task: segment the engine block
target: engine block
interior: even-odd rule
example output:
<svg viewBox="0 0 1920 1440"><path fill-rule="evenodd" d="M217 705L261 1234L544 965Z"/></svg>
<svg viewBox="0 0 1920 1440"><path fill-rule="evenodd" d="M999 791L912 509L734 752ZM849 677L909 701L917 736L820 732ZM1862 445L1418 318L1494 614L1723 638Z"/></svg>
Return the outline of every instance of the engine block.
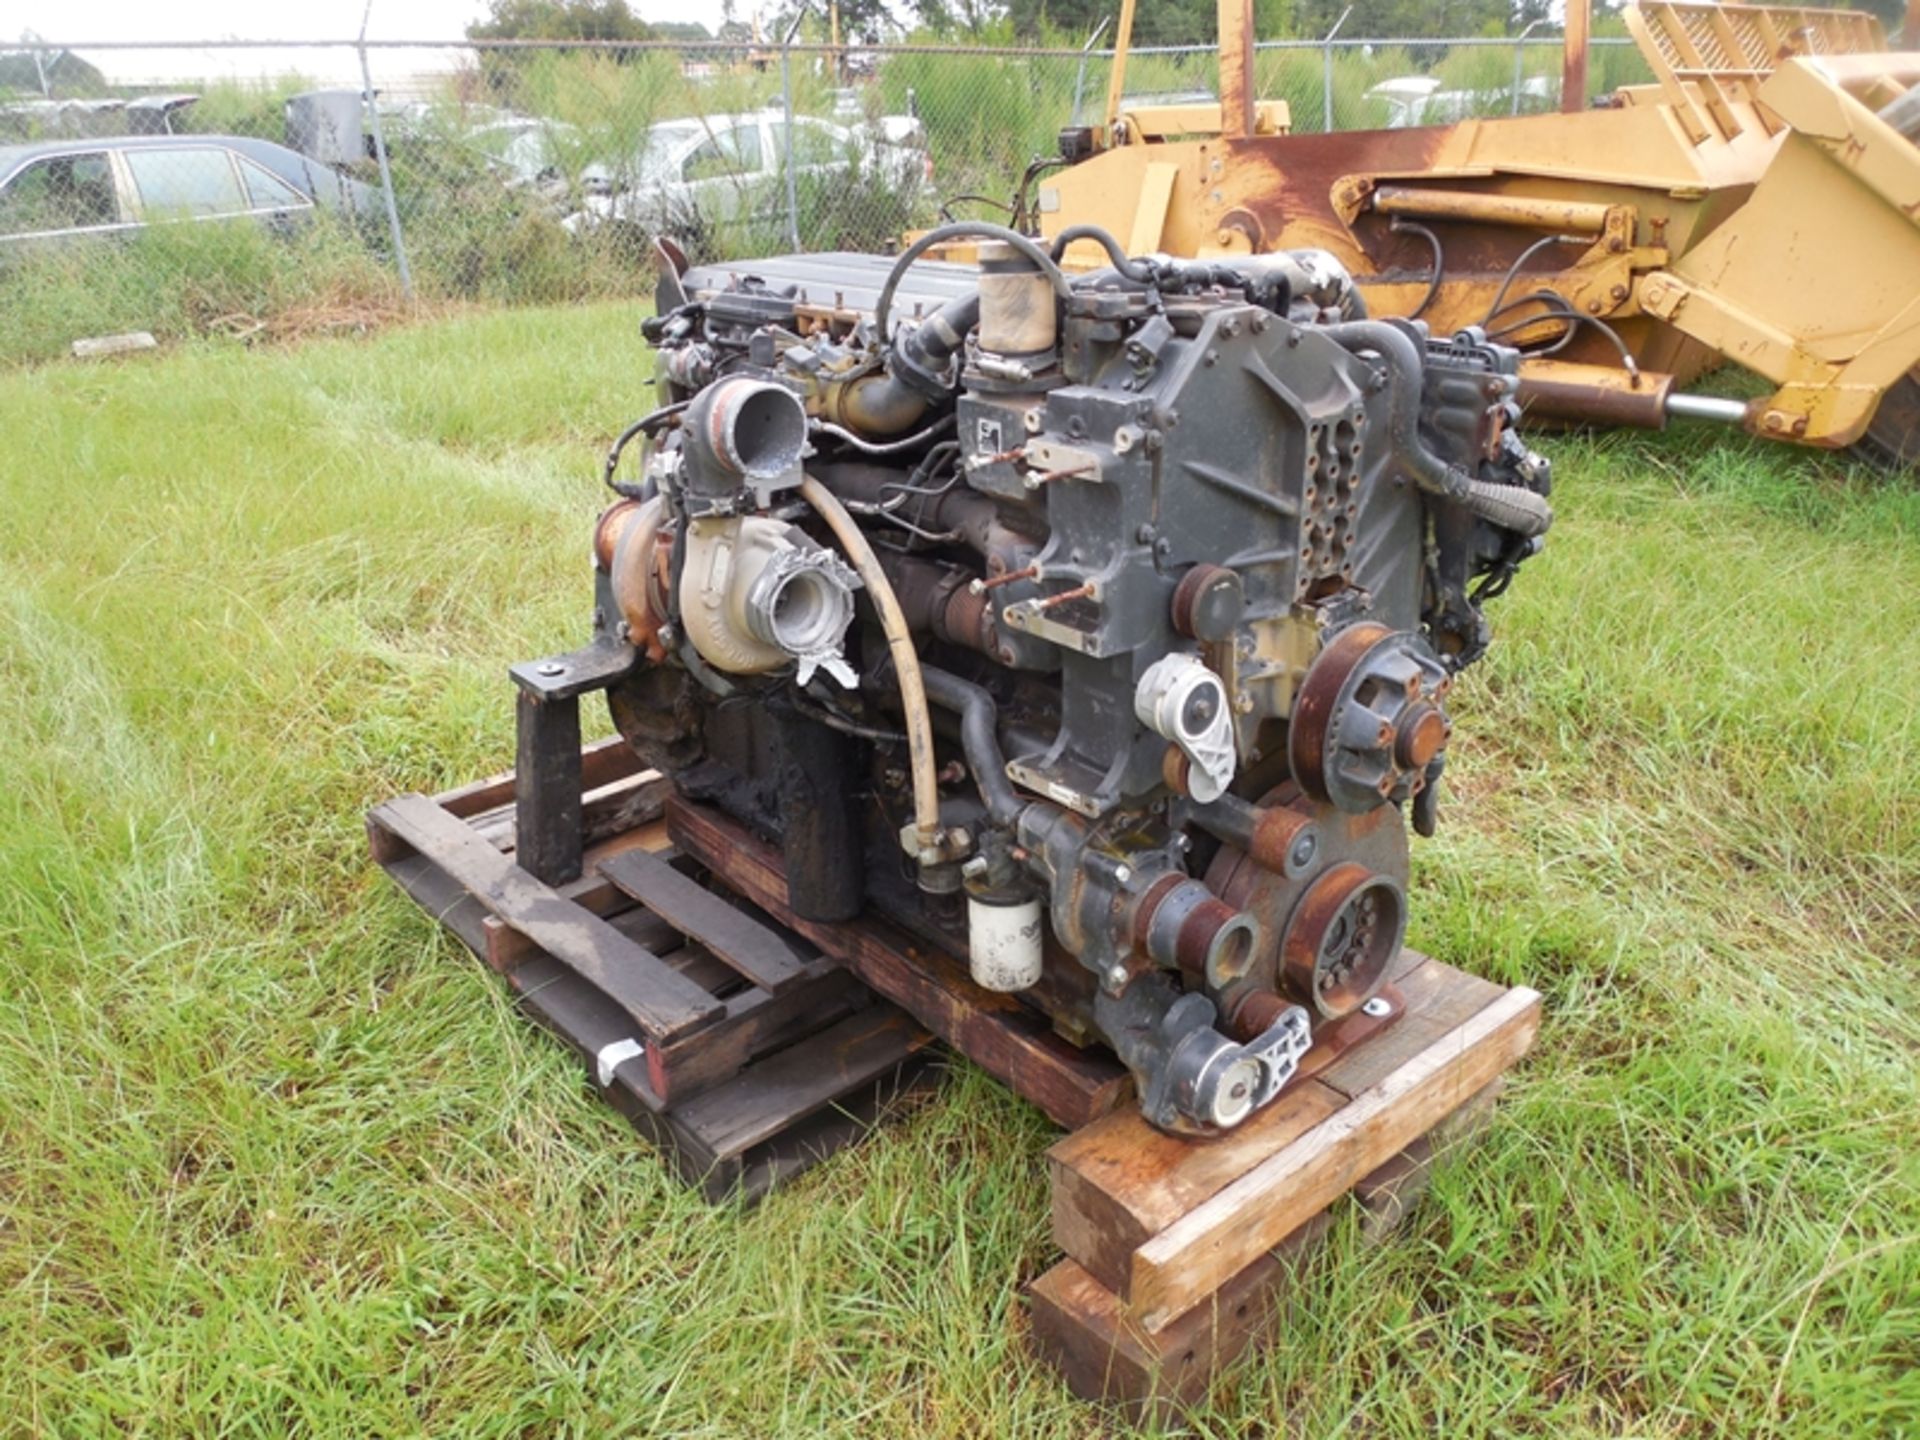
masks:
<svg viewBox="0 0 1920 1440"><path fill-rule="evenodd" d="M1015 232L964 224L935 232L900 257L795 256L667 274L648 336L658 346L663 404L621 438L645 437L639 480L623 480L595 535L600 632L634 647L637 664L609 695L620 733L687 796L719 806L783 847L794 909L812 920L842 920L870 907L968 959L975 980L1040 1008L1071 1041L1109 1044L1133 1072L1144 1114L1162 1128L1203 1134L1240 1124L1290 1079L1320 1024L1361 1008L1384 982L1406 932L1409 831L1433 833L1454 678L1490 641L1481 604L1504 587L1550 525L1548 466L1516 434L1516 353L1473 331L1435 339L1419 323L1367 321L1341 267L1317 251L1200 261L1127 256L1101 232L1067 232L1051 253ZM975 240L977 267L918 260L931 242ZM1106 250L1105 267L1069 276L1059 258L1074 240Z"/></svg>

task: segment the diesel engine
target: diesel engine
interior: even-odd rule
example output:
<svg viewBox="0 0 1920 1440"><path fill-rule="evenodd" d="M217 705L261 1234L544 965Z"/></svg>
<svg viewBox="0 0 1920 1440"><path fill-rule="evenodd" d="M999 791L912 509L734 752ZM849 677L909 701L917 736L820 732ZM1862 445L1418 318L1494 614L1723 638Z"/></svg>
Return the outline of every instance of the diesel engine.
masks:
<svg viewBox="0 0 1920 1440"><path fill-rule="evenodd" d="M1408 830L1433 833L1455 675L1488 646L1482 603L1503 589L1550 525L1548 466L1515 433L1517 353L1472 330L1438 339L1417 322L1366 320L1345 271L1319 251L1197 261L1127 255L1102 231L1068 230L1050 251L1012 230L965 224L935 230L897 258L805 255L668 272L647 334L658 350L663 404L628 430L607 461L617 501L595 532L599 631L637 654L608 699L621 735L687 797L720 808L782 848L795 912L829 922L872 909L967 960L979 985L1020 996L1077 1044L1107 1043L1133 1073L1144 1115L1161 1128L1199 1134L1237 1126L1285 1085L1322 1025L1361 1008L1385 982L1407 928ZM1069 275L1060 258L1073 243L1106 251L1102 268ZM930 245L965 240L977 263L920 260ZM645 458L621 472L622 446L636 437Z"/></svg>

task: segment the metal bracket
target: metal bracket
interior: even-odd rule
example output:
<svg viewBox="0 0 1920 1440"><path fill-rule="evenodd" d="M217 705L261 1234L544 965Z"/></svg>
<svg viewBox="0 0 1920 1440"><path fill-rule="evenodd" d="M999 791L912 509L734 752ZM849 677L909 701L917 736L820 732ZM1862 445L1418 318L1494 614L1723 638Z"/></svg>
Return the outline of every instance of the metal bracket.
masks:
<svg viewBox="0 0 1920 1440"><path fill-rule="evenodd" d="M608 638L602 638L579 650L516 664L509 667L509 675L524 693L539 701L565 700L609 687L624 677L636 664L640 653L630 644Z"/></svg>

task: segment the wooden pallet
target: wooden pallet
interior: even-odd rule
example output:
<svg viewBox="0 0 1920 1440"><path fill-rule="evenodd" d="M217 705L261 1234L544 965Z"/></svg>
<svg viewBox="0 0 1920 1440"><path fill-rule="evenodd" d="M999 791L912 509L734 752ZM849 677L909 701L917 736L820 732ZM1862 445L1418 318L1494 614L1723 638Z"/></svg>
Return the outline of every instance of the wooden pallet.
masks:
<svg viewBox="0 0 1920 1440"><path fill-rule="evenodd" d="M580 748L577 697L615 677L621 654L592 648L513 668L521 689L516 773L435 797L401 796L368 815L373 854L407 893L508 981L523 1007L582 1054L594 1085L708 1195L759 1194L865 1132L891 1093L921 1076L935 1035L980 1064L1070 1132L1049 1150L1054 1238L1066 1257L1031 1286L1033 1340L1078 1394L1155 1412L1190 1405L1265 1332L1295 1261L1317 1244L1345 1195L1360 1202L1365 1233L1386 1234L1423 1184L1434 1160L1485 1116L1503 1073L1527 1050L1539 1025L1539 995L1493 984L1407 951L1385 992L1387 1013L1322 1027L1296 1081L1241 1128L1213 1140L1179 1139L1148 1127L1131 1103L1131 1077L1107 1050L1070 1044L1031 1006L973 985L963 962L879 917L822 925L793 913L779 852L716 812L678 800L617 741Z"/></svg>
<svg viewBox="0 0 1920 1440"><path fill-rule="evenodd" d="M671 848L661 819L666 788L620 741L574 751L578 769L573 805L529 807L573 826L579 878L551 885L518 864L524 816L517 812L513 772L436 797L405 795L378 806L367 816L372 853L402 889L505 979L526 1011L582 1054L591 1083L660 1149L683 1177L713 1198L736 1194L753 1198L864 1133L891 1095L924 1075L932 1036L812 944L744 904L713 892Z"/></svg>

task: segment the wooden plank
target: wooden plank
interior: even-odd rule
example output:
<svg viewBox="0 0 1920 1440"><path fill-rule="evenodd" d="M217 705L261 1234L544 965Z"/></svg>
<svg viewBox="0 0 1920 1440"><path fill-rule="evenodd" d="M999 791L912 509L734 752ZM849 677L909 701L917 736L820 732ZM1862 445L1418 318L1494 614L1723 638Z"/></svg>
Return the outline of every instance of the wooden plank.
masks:
<svg viewBox="0 0 1920 1440"><path fill-rule="evenodd" d="M1322 1122L1348 1102L1345 1095L1312 1081L1291 1087L1236 1130L1199 1142L1152 1128L1131 1106L1061 1139L1049 1151L1054 1243L1110 1290L1126 1293L1133 1252L1186 1213Z"/></svg>
<svg viewBox="0 0 1920 1440"><path fill-rule="evenodd" d="M1010 996L994 994L974 984L963 966L945 953L919 943L883 920L867 918L841 925L802 921L789 909L784 874L772 848L714 812L674 798L668 805L669 832L677 843L779 923L806 937L856 973L863 982L902 1008L1066 1128L1082 1127L1112 1110L1131 1094L1131 1078L1119 1063L1104 1053L1078 1050L1054 1034L1048 1021Z"/></svg>
<svg viewBox="0 0 1920 1440"><path fill-rule="evenodd" d="M684 944L684 937L663 922L628 902L626 897L613 890L611 903L596 892L589 891L574 902L588 911L603 918L637 944L664 960L669 952ZM542 952L540 947L498 917L489 915L483 926L487 948L481 957L490 969L506 974L533 955Z"/></svg>
<svg viewBox="0 0 1920 1440"><path fill-rule="evenodd" d="M433 861L495 914L617 1001L655 1040L681 1036L720 1019L725 1009L710 994L660 962L656 956L532 876L426 797L412 794L383 804L370 817L396 838Z"/></svg>
<svg viewBox="0 0 1920 1440"><path fill-rule="evenodd" d="M598 871L618 888L683 933L699 941L748 980L774 995L799 981L817 952L809 953L646 851L632 850L600 862Z"/></svg>
<svg viewBox="0 0 1920 1440"><path fill-rule="evenodd" d="M804 981L775 996L751 986L725 1001L725 1016L718 1022L681 1038L659 1042L652 1046L650 1072L655 1085L675 1106L708 1088L724 1083L754 1060L833 1024L867 1002L869 993L847 971L821 960ZM723 963L709 957L709 963L725 970ZM687 947L694 954L705 954L701 947Z"/></svg>
<svg viewBox="0 0 1920 1440"><path fill-rule="evenodd" d="M709 1150L721 1158L742 1154L792 1126L797 1121L898 1067L907 1057L933 1042L932 1037L905 1013L883 1002L869 1007L751 1067L728 1082L708 1090L674 1109L677 1121L700 1137Z"/></svg>
<svg viewBox="0 0 1920 1440"><path fill-rule="evenodd" d="M902 1095L936 1085L945 1073L935 1050L922 1049L876 1080L822 1108L741 1157L737 1178L725 1194L703 1185L709 1199L718 1200L737 1195L751 1203L813 1165L862 1139L884 1118L886 1112Z"/></svg>
<svg viewBox="0 0 1920 1440"><path fill-rule="evenodd" d="M407 855L383 866L395 883L427 913L477 955L481 955L486 941L484 923L491 918L483 906L427 858L416 853Z"/></svg>
<svg viewBox="0 0 1920 1440"><path fill-rule="evenodd" d="M665 801L671 790L670 782L651 771L620 778L601 786L589 788L583 795L580 825L582 845L588 849L643 826L664 814ZM511 804L469 818L470 825L480 836L505 852L514 851L516 816Z"/></svg>
<svg viewBox="0 0 1920 1440"><path fill-rule="evenodd" d="M644 770L639 756L618 736L587 745L581 752L582 785L584 790L594 790L631 776L658 778L658 772ZM515 772L509 770L435 796L434 801L458 817L471 818L513 803L515 791Z"/></svg>
<svg viewBox="0 0 1920 1440"><path fill-rule="evenodd" d="M1350 1050L1317 1071L1319 1081L1351 1097L1376 1085L1403 1064L1508 992L1504 987L1423 956L1416 965L1395 981L1406 1011L1392 1030Z"/></svg>
<svg viewBox="0 0 1920 1440"><path fill-rule="evenodd" d="M1134 1253L1127 1298L1132 1309L1150 1331L1163 1328L1381 1164L1471 1098L1523 1054L1537 1033L1541 1001L1536 991L1514 988L1351 1101L1346 1107L1170 1225Z"/></svg>
<svg viewBox="0 0 1920 1440"><path fill-rule="evenodd" d="M1134 1421L1169 1423L1206 1398L1220 1374L1247 1350L1272 1337L1274 1317L1299 1262L1319 1247L1330 1223L1324 1212L1297 1230L1270 1253L1262 1253L1199 1306L1156 1333L1147 1330L1130 1317L1123 1302L1073 1259L1063 1260L1033 1282L1029 1290L1035 1347L1056 1365L1071 1391L1082 1399L1120 1404Z"/></svg>
<svg viewBox="0 0 1920 1440"><path fill-rule="evenodd" d="M631 848L647 849L667 860L674 853L666 834L664 820L651 822L625 836L602 842L588 850L585 860L590 871L580 879L555 888L559 895L605 918L632 907L632 900L593 869L601 860ZM489 916L487 924L489 949L484 957L491 968L504 972L539 948L505 923ZM664 926L661 944L669 944L664 932L672 929ZM641 943L651 949L655 947L642 939Z"/></svg>

